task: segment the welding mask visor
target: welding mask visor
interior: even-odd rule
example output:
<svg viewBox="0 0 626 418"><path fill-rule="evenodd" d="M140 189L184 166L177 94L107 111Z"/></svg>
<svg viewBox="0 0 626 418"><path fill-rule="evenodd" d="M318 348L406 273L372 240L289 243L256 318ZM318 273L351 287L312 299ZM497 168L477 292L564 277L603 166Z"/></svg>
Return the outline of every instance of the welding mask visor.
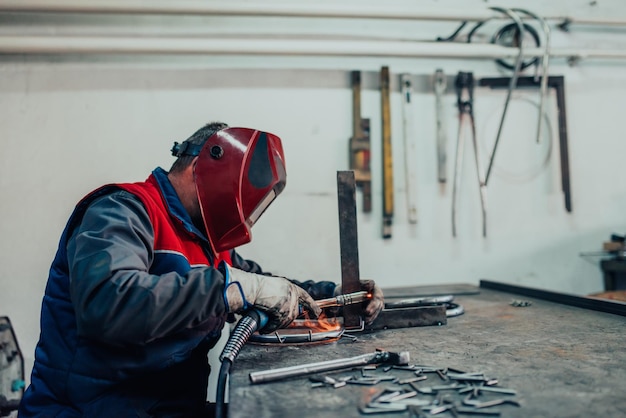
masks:
<svg viewBox="0 0 626 418"><path fill-rule="evenodd" d="M207 235L214 253L226 251L251 241L251 228L271 203L284 189L286 182L286 174L284 154L280 138L273 134L252 129L232 127L218 131L209 138L200 151L194 170L196 190Z"/></svg>

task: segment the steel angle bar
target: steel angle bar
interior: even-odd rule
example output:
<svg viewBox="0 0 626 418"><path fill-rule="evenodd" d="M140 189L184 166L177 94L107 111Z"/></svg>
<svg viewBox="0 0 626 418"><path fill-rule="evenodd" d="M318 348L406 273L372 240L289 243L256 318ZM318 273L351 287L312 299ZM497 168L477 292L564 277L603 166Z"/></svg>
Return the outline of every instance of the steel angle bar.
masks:
<svg viewBox="0 0 626 418"><path fill-rule="evenodd" d="M480 288L490 289L504 292L517 294L575 307L614 314L624 316L626 316L626 303L617 301L608 301L587 297L538 289L508 284L486 280L480 280Z"/></svg>

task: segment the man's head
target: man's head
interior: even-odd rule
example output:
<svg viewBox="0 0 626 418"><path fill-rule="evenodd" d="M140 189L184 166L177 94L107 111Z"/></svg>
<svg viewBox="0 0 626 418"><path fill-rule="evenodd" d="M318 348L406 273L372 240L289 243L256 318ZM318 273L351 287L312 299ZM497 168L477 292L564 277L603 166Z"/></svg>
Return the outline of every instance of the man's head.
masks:
<svg viewBox="0 0 626 418"><path fill-rule="evenodd" d="M225 251L251 241L250 229L269 205L284 188L286 180L286 175L283 150L280 138L269 133L247 128L231 128L223 123L209 123L181 144L175 143L172 152L178 158L170 170L170 178L182 201L196 225L203 226L214 252ZM188 184L193 181L193 188Z"/></svg>
<svg viewBox="0 0 626 418"><path fill-rule="evenodd" d="M197 155L186 151L191 151L190 147L195 147L199 150L206 142L208 138L218 131L229 127L227 124L222 122L211 122L199 129L181 144L176 143L172 149L172 155L178 157L173 164L169 172L175 174L180 172L192 165ZM190 149L188 150L181 149L181 147L189 147Z"/></svg>

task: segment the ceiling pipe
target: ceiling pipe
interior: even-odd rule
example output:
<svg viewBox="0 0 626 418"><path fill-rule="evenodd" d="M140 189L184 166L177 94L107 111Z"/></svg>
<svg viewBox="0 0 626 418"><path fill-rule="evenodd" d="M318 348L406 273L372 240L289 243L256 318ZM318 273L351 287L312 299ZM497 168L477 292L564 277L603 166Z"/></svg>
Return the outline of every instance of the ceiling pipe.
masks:
<svg viewBox="0 0 626 418"><path fill-rule="evenodd" d="M506 19L489 9L461 12L447 8L430 8L418 7L414 8L364 7L357 7L353 5L331 4L316 4L312 2L307 4L243 2L231 1L167 0L88 0L0 0L0 12L32 12L134 14L197 15L260 16L299 17L394 19L441 21L484 21L492 19ZM626 17L610 17L543 15L544 20L556 20L568 25L575 24L608 25L617 26L626 25Z"/></svg>
<svg viewBox="0 0 626 418"><path fill-rule="evenodd" d="M0 11L17 12L44 12L134 14L206 15L253 16L351 18L359 18L437 20L467 20L476 21L497 16L488 10L462 13L446 9L425 10L421 8L414 10L403 8L375 7L357 7L338 4L322 5L310 4L268 3L246 3L234 1L154 0L149 2L138 0L91 0L87 2L79 0L61 0L52 2L45 0L0 0Z"/></svg>
<svg viewBox="0 0 626 418"><path fill-rule="evenodd" d="M252 39L155 37L106 37L62 36L0 36L0 54L164 54L187 55L241 55L318 56L389 57L410 58L477 59L516 58L519 52L518 48L489 44L421 42L361 41ZM626 59L626 50L611 50L552 48L549 56L573 59L597 58L608 59ZM545 52L544 48L528 48L524 50L524 57L542 57Z"/></svg>

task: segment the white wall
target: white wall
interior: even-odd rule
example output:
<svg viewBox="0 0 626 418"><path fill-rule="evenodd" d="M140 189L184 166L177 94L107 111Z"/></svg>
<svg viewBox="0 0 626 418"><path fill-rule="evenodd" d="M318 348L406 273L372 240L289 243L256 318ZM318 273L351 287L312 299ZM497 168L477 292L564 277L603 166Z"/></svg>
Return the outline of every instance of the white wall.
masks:
<svg viewBox="0 0 626 418"><path fill-rule="evenodd" d="M480 211L471 143L467 137L457 238L451 237L451 183L441 189L436 178L434 95L430 83L435 68L443 68L451 78L459 71L473 71L477 78L502 74L491 60L441 60L410 58L345 57L173 56L0 56L0 194L0 315L11 316L29 367L38 335L39 308L49 267L65 222L78 198L106 182L141 181L158 165L168 168L174 159L168 155L173 141L181 141L208 121L221 120L233 126L255 127L278 134L284 141L289 176L287 188L254 228L254 241L239 250L243 255L256 260L270 271L300 279L340 280L336 185L336 171L347 169L352 109L349 70L364 70L363 116L372 119L373 214L358 213L361 275L388 286L446 283L476 283L483 278L582 294L603 290L598 260L581 258L580 252L597 251L612 232L625 232L626 183L622 171L626 143L622 137L622 116L626 103L626 61L586 60L571 67L562 59L552 59L550 74L565 76L573 204L573 213L565 212L560 185L557 121L553 91L546 106L550 124L540 145L534 143L538 94L534 91L516 94L510 106L496 168L488 188L488 238L481 236ZM365 19L134 16L125 18L49 15L24 16L2 14L2 33L85 34L106 32L131 34L248 33L407 37L430 40L453 32L455 22L384 21ZM392 73L392 126L395 190L395 214L392 240L381 239L381 136L378 70L388 64ZM401 106L398 74L411 72L418 87L413 112L419 130L417 163L418 225L409 225L406 215ZM570 33L554 32L554 47L623 48L626 44L626 28L573 27ZM495 136L505 94L480 88L475 95L476 125L484 163ZM588 14L626 17L626 6L617 0L594 5L586 1L552 3L508 1L496 5L522 5L539 13ZM454 90L450 84L446 102L450 179L458 125ZM423 3L472 10L495 2L440 0ZM530 178L513 179L504 168ZM476 39L484 41L493 33L487 30ZM413 2L398 2L394 5L414 7Z"/></svg>

